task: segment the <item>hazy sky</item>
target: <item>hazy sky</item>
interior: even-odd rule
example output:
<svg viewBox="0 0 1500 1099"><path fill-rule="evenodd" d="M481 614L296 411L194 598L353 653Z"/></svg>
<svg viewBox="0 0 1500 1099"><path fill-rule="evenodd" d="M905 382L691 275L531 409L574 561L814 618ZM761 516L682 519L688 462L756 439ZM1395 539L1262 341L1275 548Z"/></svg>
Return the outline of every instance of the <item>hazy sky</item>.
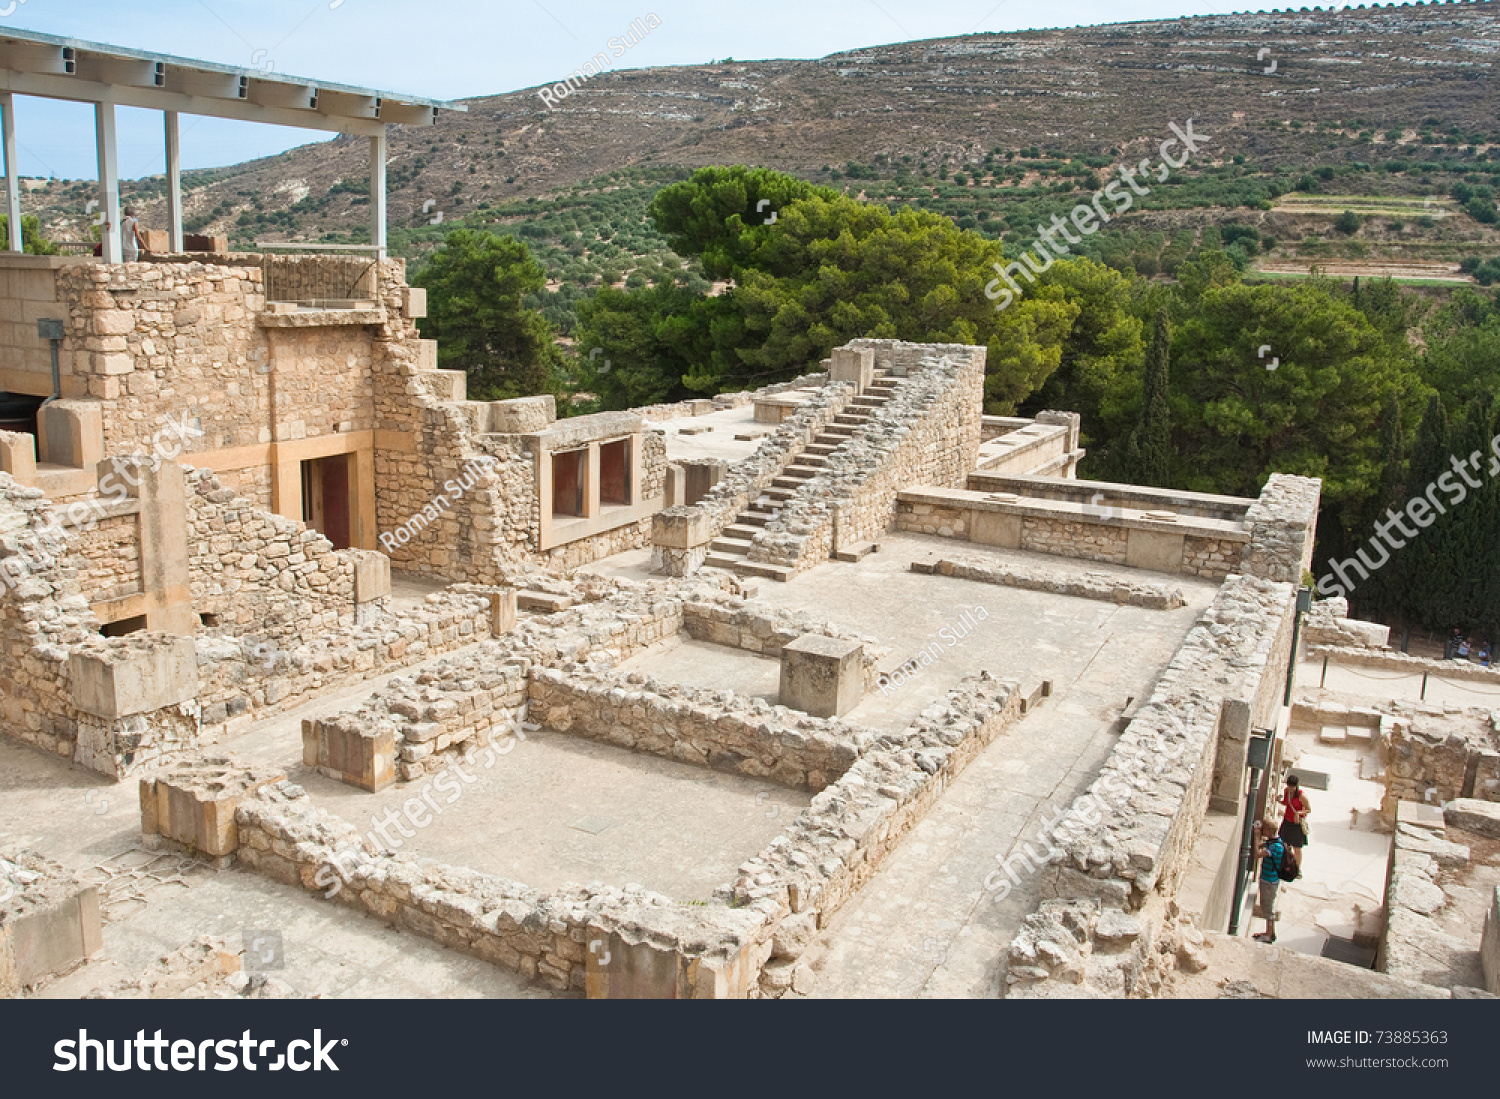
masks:
<svg viewBox="0 0 1500 1099"><path fill-rule="evenodd" d="M499 93L556 81L626 33L632 20L653 12L662 24L614 63L617 69L703 63L723 59L814 58L856 47L990 31L1131 21L1246 10L1247 4L1213 0L1066 0L1042 5L1032 0L761 0L748 4L722 4L691 0L240 0L0 0L0 34L7 26L188 57L436 98L452 98ZM86 105L18 97L19 170L24 175L95 179L92 109ZM311 132L184 116L182 138L185 167L210 167L265 156L320 137ZM120 175L132 178L164 171L160 114L120 108Z"/></svg>

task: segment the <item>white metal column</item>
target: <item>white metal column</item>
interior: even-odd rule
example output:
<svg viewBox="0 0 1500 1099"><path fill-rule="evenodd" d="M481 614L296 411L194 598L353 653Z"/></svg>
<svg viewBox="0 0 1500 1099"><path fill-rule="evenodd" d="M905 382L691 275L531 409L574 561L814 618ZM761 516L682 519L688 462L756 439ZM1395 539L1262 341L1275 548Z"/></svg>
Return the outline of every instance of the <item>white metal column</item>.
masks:
<svg viewBox="0 0 1500 1099"><path fill-rule="evenodd" d="M181 167L179 128L179 114L175 111L165 111L164 117L167 188L167 211L169 242L169 251L179 253L184 250L182 216Z"/></svg>
<svg viewBox="0 0 1500 1099"><path fill-rule="evenodd" d="M386 257L387 238L386 234L387 220L386 166L387 158L387 140L384 127L382 133L370 138L370 194L371 216L371 244L376 248L376 257L382 259Z"/></svg>
<svg viewBox="0 0 1500 1099"><path fill-rule="evenodd" d="M121 217L119 195L115 107L113 103L96 103L96 136L101 210L103 218L102 229L102 261L109 263L119 263L123 261L120 227Z"/></svg>
<svg viewBox="0 0 1500 1099"><path fill-rule="evenodd" d="M17 156L17 145L13 97L11 93L0 93L0 143L3 147L6 187L6 212L8 223L8 250L16 252L23 251Z"/></svg>

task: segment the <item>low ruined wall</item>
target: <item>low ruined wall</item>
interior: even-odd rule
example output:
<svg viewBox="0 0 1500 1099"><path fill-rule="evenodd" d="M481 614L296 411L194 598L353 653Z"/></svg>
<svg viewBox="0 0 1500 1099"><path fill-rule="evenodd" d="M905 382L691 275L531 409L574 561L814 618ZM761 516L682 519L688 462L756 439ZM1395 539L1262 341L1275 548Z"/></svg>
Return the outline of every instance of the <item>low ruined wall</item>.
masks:
<svg viewBox="0 0 1500 1099"><path fill-rule="evenodd" d="M720 888L706 905L683 905L636 887L569 887L547 894L492 875L391 854L377 838L299 798L259 797L241 802L235 813L241 862L267 877L312 891L433 941L519 972L556 989L586 989L590 996L665 995L683 998L738 998L782 995L814 934L869 877L967 764L1020 714L1023 701L1017 687L982 674L966 680L905 733L873 740L860 759L789 826L789 831L740 868L734 884Z"/></svg>
<svg viewBox="0 0 1500 1099"><path fill-rule="evenodd" d="M1052 571L1012 565L992 565L984 563L941 559L927 562L912 561L911 571L1081 598L1086 598L1149 609L1168 610L1184 606L1186 601L1181 589L1143 581L1122 579L1103 574L1088 574L1080 576L1061 576Z"/></svg>
<svg viewBox="0 0 1500 1099"><path fill-rule="evenodd" d="M1376 969L1391 975L1426 984L1452 986L1455 973L1454 957L1472 952L1475 944L1455 941L1433 917L1449 903L1444 891L1445 871L1463 869L1470 863L1470 847L1450 840L1441 808L1405 801L1399 805L1388 864L1385 895L1386 927L1377 950Z"/></svg>
<svg viewBox="0 0 1500 1099"><path fill-rule="evenodd" d="M801 954L850 897L876 873L889 855L972 760L1023 712L1025 703L1017 684L981 674L966 678L903 733L878 738L840 780L816 796L781 836L741 867L732 892L734 903L762 914L764 921L755 938L760 995L780 996L794 983Z"/></svg>
<svg viewBox="0 0 1500 1099"><path fill-rule="evenodd" d="M899 493L894 524L898 530L1122 566L1136 564L1131 551L1132 535L1163 540L1181 536L1182 546L1180 566L1152 554L1141 567L1176 565L1171 571L1219 581L1239 569L1249 535L1233 530L1219 534L1189 533L1193 528L1180 529L1174 524L1104 513L1089 514L1076 505L1026 502L1006 503L990 500L975 491L945 492L928 489L914 489Z"/></svg>
<svg viewBox="0 0 1500 1099"><path fill-rule="evenodd" d="M1381 807L1387 822L1393 821L1398 803L1408 802L1444 804L1458 797L1500 802L1500 711L1470 710L1463 714L1446 714L1440 717L1427 713L1421 704L1398 703L1381 720L1377 745L1385 773L1386 792Z"/></svg>
<svg viewBox="0 0 1500 1099"><path fill-rule="evenodd" d="M1492 684L1500 690L1500 666L1487 667L1466 660L1443 660L1415 656L1394 650L1374 649L1344 645L1310 645L1308 659L1328 658L1333 663L1373 668L1416 675L1430 675L1435 678Z"/></svg>
<svg viewBox="0 0 1500 1099"><path fill-rule="evenodd" d="M685 600L682 607L684 632L693 639L740 649L779 660L784 646L809 633L845 640L859 641L863 646L863 679L866 692L876 690L879 678L878 662L888 651L874 639L837 628L810 615L745 601L729 595Z"/></svg>
<svg viewBox="0 0 1500 1099"><path fill-rule="evenodd" d="M285 649L272 639L255 633L236 635L226 631L211 631L197 636L203 743L212 743L249 722L292 707L337 688L431 658L490 637L491 614L488 600L478 596L442 593L409 612L382 615L369 624L348 627Z"/></svg>
<svg viewBox="0 0 1500 1099"><path fill-rule="evenodd" d="M824 719L734 694L656 684L635 673L625 677L534 668L531 678L529 719L546 728L600 740L620 747L818 792L844 774L873 733L835 719Z"/></svg>
<svg viewBox="0 0 1500 1099"><path fill-rule="evenodd" d="M335 630L355 624L354 559L335 549L325 537L300 523L261 509L222 485L211 471L195 469L187 471L188 552L193 608L217 616L220 625L254 630L276 639L306 636L321 630Z"/></svg>

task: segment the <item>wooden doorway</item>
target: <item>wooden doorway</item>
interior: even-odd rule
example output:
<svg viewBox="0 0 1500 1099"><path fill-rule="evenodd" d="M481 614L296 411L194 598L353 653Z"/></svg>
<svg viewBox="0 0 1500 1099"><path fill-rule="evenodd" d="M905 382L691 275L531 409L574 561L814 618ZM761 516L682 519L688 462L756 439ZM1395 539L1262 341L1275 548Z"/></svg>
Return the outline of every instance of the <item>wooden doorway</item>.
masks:
<svg viewBox="0 0 1500 1099"><path fill-rule="evenodd" d="M353 512L351 493L353 479L350 472L352 454L342 454L301 462L303 521L326 537L336 549L349 549L352 544L351 516Z"/></svg>

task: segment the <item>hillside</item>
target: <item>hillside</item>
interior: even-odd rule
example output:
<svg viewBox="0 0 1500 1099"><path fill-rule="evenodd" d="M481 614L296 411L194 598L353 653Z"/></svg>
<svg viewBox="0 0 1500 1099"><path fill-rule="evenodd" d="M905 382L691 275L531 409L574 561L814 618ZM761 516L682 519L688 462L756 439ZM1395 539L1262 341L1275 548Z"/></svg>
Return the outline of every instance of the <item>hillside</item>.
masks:
<svg viewBox="0 0 1500 1099"><path fill-rule="evenodd" d="M418 255L461 218L492 222L528 238L558 280L584 285L599 276L677 264L644 221L644 205L659 184L707 163L744 163L781 169L873 199L937 208L966 226L1024 244L1039 211L1071 207L1070 191L1092 191L1113 165L1147 156L1188 117L1211 139L1204 152L1122 224L1131 232L1157 235L1156 256L1179 234L1217 223L1246 222L1281 246L1273 260L1301 270L1312 260L1399 261L1417 275L1500 252L1494 229L1448 196L1455 182L1484 185L1500 135L1500 96L1493 73L1500 46L1500 5L1493 2L1232 15L912 42L838 54L814 61L774 60L601 73L549 108L532 89L468 101L468 114L447 113L432 130L392 129L389 190L395 250ZM365 232L365 144L340 138L235 167L188 175L185 208L191 228L224 233L244 247L256 240L360 240ZM80 214L91 184L57 181L30 193L51 235L78 240L87 231ZM127 186L151 225L162 223L160 181ZM1325 240L1335 215L1376 196L1359 231ZM1128 233L1119 248L1139 252Z"/></svg>

